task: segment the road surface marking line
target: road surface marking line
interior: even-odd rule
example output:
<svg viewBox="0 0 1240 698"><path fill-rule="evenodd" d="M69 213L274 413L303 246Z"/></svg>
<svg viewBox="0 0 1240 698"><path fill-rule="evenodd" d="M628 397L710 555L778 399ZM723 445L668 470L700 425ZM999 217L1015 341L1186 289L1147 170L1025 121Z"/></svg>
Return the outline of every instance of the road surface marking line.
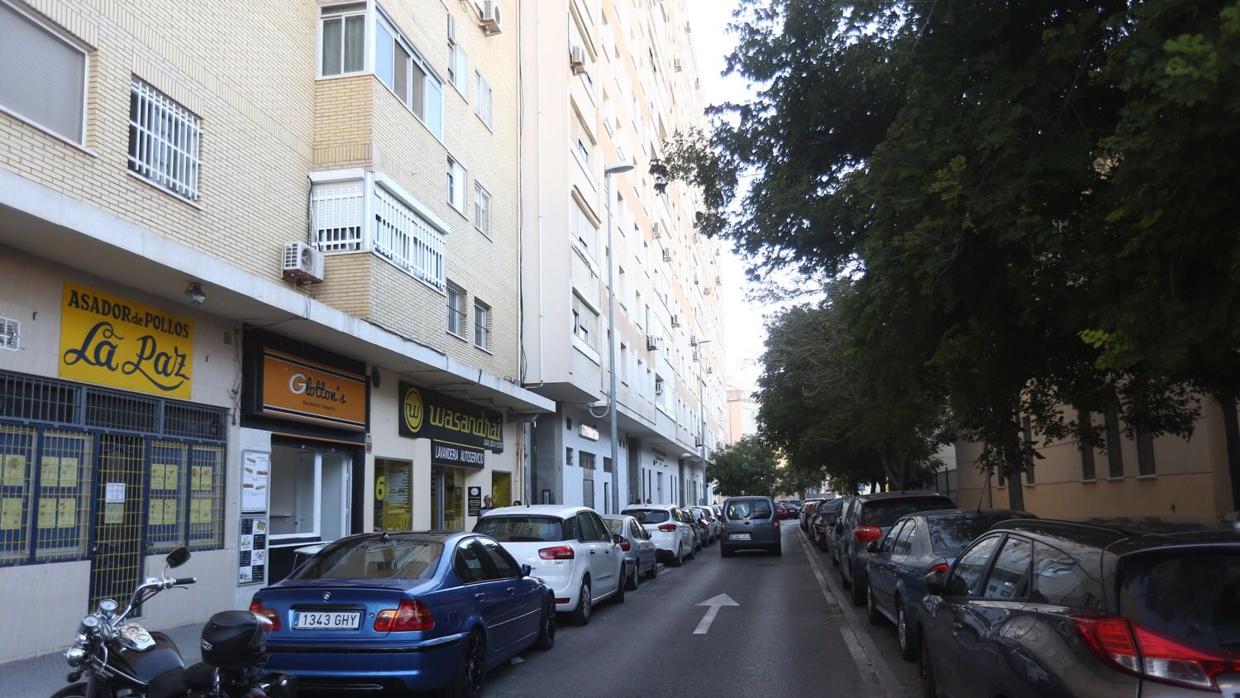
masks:
<svg viewBox="0 0 1240 698"><path fill-rule="evenodd" d="M859 622L855 616L856 611L839 599L832 597L842 596L842 592L833 593L834 587L833 579L830 583L821 571L819 560L810 547L805 536L802 532L799 536L820 588L828 603L840 609L845 623L839 626L840 633L864 683L869 684L867 691L869 695L893 698L906 695L903 688L894 678L890 668L875 645L858 627Z"/></svg>
<svg viewBox="0 0 1240 698"><path fill-rule="evenodd" d="M692 634L701 635L707 634L717 615L720 607L727 606L738 606L740 605L724 592L696 605L709 607L707 611Z"/></svg>

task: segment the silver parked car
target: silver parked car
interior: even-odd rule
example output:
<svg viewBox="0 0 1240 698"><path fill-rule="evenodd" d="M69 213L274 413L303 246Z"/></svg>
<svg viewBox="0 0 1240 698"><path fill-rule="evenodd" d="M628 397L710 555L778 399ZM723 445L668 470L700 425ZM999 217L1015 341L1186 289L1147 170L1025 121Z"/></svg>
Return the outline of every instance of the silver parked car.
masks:
<svg viewBox="0 0 1240 698"><path fill-rule="evenodd" d="M720 539L722 531L721 523L711 508L706 506L693 506L692 509L701 512L706 523L708 534L708 545Z"/></svg>
<svg viewBox="0 0 1240 698"><path fill-rule="evenodd" d="M740 496L728 498L723 505L723 539L721 543L721 557L729 557L738 549L764 549L777 555L782 555L781 529L780 522L775 513L775 503L770 496Z"/></svg>
<svg viewBox="0 0 1240 698"><path fill-rule="evenodd" d="M612 534L618 535L623 539L620 545L623 552L625 567L625 582L627 590L637 590L641 576L652 579L657 575L657 547L653 541L651 535L634 517L626 515L606 515L602 517Z"/></svg>

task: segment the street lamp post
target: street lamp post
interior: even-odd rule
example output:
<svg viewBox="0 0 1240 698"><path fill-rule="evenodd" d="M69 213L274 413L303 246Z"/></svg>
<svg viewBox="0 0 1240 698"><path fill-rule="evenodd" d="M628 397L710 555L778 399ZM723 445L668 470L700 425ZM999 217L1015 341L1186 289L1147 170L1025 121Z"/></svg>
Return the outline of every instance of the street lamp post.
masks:
<svg viewBox="0 0 1240 698"><path fill-rule="evenodd" d="M608 282L608 327L609 371L610 377L608 397L608 406L610 445L613 474L612 499L611 506L613 513L619 513L619 490L621 467L618 455L617 399L615 311L614 274L615 265L613 240L611 202L612 198L611 183L611 176L633 170L635 165L629 163L620 163L604 168L606 207ZM628 471L627 462L623 470L625 474L624 480L627 487Z"/></svg>
<svg viewBox="0 0 1240 698"><path fill-rule="evenodd" d="M704 504L704 497L707 488L706 441L705 427L706 423L704 408L704 394L705 374L702 366L704 354L700 348L703 344L711 342L711 339L698 339L694 345L697 361L699 368L699 426L700 454L702 465L703 482L702 487L702 495L698 503Z"/></svg>

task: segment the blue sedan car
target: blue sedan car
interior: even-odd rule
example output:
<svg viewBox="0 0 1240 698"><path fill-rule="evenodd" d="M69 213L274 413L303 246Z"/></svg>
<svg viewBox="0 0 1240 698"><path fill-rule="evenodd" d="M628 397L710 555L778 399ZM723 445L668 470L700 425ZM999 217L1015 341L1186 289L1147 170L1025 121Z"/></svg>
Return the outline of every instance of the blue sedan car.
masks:
<svg viewBox="0 0 1240 698"><path fill-rule="evenodd" d="M916 610L926 592L925 577L931 571L946 571L959 553L977 537L996 524L1012 518L1033 518L1031 514L1001 510L968 510L950 509L915 513L897 520L883 539L870 544L865 596L869 621L875 625L887 619L895 624L902 657L913 660L919 646L915 623Z"/></svg>
<svg viewBox="0 0 1240 698"><path fill-rule="evenodd" d="M479 696L486 671L532 646L550 650L555 638L555 609L553 592L488 536L469 533L373 533L345 537L325 547L283 581L258 591L253 598L250 609L272 621L267 669L295 674L301 687L351 694L379 690L401 692L443 689L451 696Z"/></svg>

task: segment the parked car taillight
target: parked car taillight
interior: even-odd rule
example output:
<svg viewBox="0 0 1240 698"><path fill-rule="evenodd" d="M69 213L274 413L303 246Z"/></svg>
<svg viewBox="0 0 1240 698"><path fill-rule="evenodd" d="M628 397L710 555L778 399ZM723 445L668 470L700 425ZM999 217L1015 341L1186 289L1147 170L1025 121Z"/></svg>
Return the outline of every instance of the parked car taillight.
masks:
<svg viewBox="0 0 1240 698"><path fill-rule="evenodd" d="M1084 639L1101 659L1119 670L1160 682L1219 691L1215 678L1221 674L1240 672L1240 654L1211 652L1191 647L1156 633L1122 617L1101 617L1079 616L1074 619L1077 628Z"/></svg>
<svg viewBox="0 0 1240 698"><path fill-rule="evenodd" d="M940 562L934 564L929 567L928 572L931 573L941 573L946 574L950 569L950 565L945 562Z"/></svg>
<svg viewBox="0 0 1240 698"><path fill-rule="evenodd" d="M561 560L574 559L575 553L571 546L555 546L538 550L539 558L546 560Z"/></svg>
<svg viewBox="0 0 1240 698"><path fill-rule="evenodd" d="M619 544L623 552L627 552L631 550L631 545L628 539L624 537Z"/></svg>
<svg viewBox="0 0 1240 698"><path fill-rule="evenodd" d="M658 525L658 530L662 532L666 532L670 533L676 531L676 525L672 523L666 523Z"/></svg>
<svg viewBox="0 0 1240 698"><path fill-rule="evenodd" d="M281 630L281 626L278 612L276 610L262 606L261 601L255 599L250 603L249 611L267 620L271 625L270 629L272 632Z"/></svg>
<svg viewBox="0 0 1240 698"><path fill-rule="evenodd" d="M434 628L434 620L428 608L419 601L412 599L405 599L400 601L398 608L382 610L378 613L373 627L375 631L381 632L425 631Z"/></svg>
<svg viewBox="0 0 1240 698"><path fill-rule="evenodd" d="M880 527L864 525L858 526L854 529L854 538L856 542L867 544L879 540L882 536L882 531Z"/></svg>

